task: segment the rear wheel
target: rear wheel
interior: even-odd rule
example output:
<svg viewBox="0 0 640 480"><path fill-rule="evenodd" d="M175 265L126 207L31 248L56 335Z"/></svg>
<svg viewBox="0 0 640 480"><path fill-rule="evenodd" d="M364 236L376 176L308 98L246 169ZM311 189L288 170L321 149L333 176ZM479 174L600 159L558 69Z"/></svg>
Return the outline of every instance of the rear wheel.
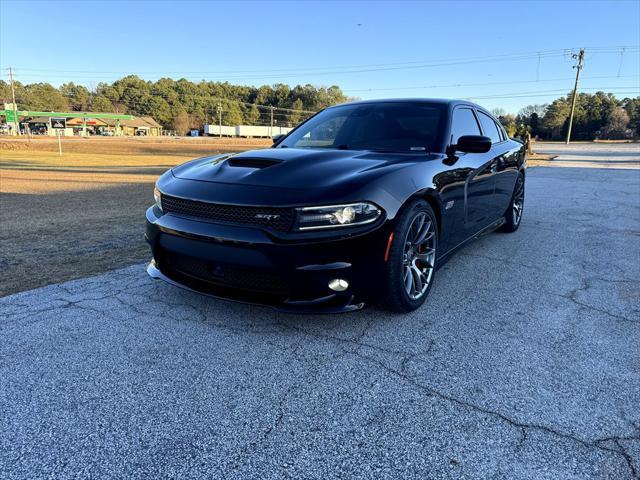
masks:
<svg viewBox="0 0 640 480"><path fill-rule="evenodd" d="M500 231L509 233L517 230L521 222L524 206L525 183L523 174L519 172L518 176L510 204L504 216L505 220L505 224L501 227Z"/></svg>
<svg viewBox="0 0 640 480"><path fill-rule="evenodd" d="M437 225L435 215L427 201L419 200L407 206L400 215L395 227L385 267L385 274L382 306L395 312L408 312L416 309L423 304L432 286L434 277L437 245Z"/></svg>

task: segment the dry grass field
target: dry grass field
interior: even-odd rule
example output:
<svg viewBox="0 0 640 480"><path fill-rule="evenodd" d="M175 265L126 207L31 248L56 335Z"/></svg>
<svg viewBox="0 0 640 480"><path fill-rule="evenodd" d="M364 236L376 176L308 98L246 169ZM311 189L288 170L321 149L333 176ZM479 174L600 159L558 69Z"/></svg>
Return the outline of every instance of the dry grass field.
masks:
<svg viewBox="0 0 640 480"><path fill-rule="evenodd" d="M155 180L166 169L192 158L224 152L247 150L271 145L268 139L160 138L63 138L63 157L58 156L56 138L35 138L31 140L13 139L0 139L0 268L3 273L0 279L0 296L74 278L78 278L146 260L149 255L148 247L142 239L145 209L152 203L152 191Z"/></svg>

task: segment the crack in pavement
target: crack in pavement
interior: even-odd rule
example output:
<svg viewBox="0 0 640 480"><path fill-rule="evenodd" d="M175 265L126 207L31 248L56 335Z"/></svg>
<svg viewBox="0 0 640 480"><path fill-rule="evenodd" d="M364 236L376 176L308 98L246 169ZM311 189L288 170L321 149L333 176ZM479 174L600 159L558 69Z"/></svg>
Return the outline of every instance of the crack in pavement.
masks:
<svg viewBox="0 0 640 480"><path fill-rule="evenodd" d="M596 440L595 443L600 444L611 442L616 446L616 450L622 455L628 466L633 478L640 478L640 473L635 466L633 457L632 457L620 442L625 441L640 441L640 436L626 436L624 437L609 437L601 439Z"/></svg>
<svg viewBox="0 0 640 480"><path fill-rule="evenodd" d="M299 384L290 385L280 399L276 408L277 412L276 417L267 428L259 432L259 438L256 439L245 444L223 470L225 474L227 474L237 470L242 464L241 459L247 455L253 455L269 438L278 428L282 424L284 417L284 409L290 394L299 387L302 382L297 383Z"/></svg>
<svg viewBox="0 0 640 480"><path fill-rule="evenodd" d="M229 463L224 469L224 473L228 474L239 469L243 465L242 458L248 455L251 457L260 451L261 447L268 442L269 438L275 433L282 424L284 420L286 407L291 394L302 387L309 379L314 377L313 373L320 370L322 366L331 360L335 360L344 356L347 352L342 353L328 358L324 361L318 362L307 376L299 381L289 386L279 400L275 409L277 412L272 422L264 429L260 431L258 438L245 444Z"/></svg>
<svg viewBox="0 0 640 480"><path fill-rule="evenodd" d="M357 347L349 352L376 365L386 371L427 394L458 405L496 418L517 429L521 432L521 437L516 446L517 451L521 450L526 442L528 430L536 430L557 437L572 441L589 448L595 448L600 450L618 454L625 460L633 477L638 479L638 473L633 464L632 458L621 445L617 444L617 448L613 448L602 445L607 440L640 440L640 436L610 437L589 441L572 434L560 431L548 426L532 423L524 423L514 419L498 411L480 406L441 392L427 385L422 384L412 377L407 375L403 365L409 361L407 355L411 356L422 355L400 351L383 349L358 340L362 338L363 334L355 338L344 338L323 334L319 334L297 327L289 327L312 337L320 338L353 345ZM359 350L363 347L372 348L380 352L395 355L405 355L402 361L400 371L390 367L377 358L366 355ZM429 353L433 347L434 341L432 340L424 354Z"/></svg>
<svg viewBox="0 0 640 480"><path fill-rule="evenodd" d="M569 440L590 448L596 448L601 450L615 453L623 457L629 467L630 471L634 478L638 478L638 473L633 465L631 456L618 445L618 449L611 448L600 445L600 440L588 441L571 434L559 431L544 425L520 422L500 412L479 406L450 395L445 394L426 385L422 384L415 379L403 373L388 366L379 360L356 352L352 352L358 357L369 361L377 365L386 371L398 377L406 383L415 387L424 392L429 396L434 396L441 399L496 418L515 428L519 429L522 435L521 439L516 446L517 450L523 447L527 437L526 430L536 430L550 435ZM640 437L618 437L627 439L640 440Z"/></svg>
<svg viewBox="0 0 640 480"><path fill-rule="evenodd" d="M616 319L636 324L640 323L640 320L635 320L622 315L610 312L604 309L599 308L583 302L577 299L578 293L581 292L585 292L592 288L593 288L591 283L592 277L583 277L579 279L583 285L570 290L567 294L563 294L547 291L548 294L555 295L568 300L575 304L580 308L585 308L602 313ZM583 270L586 268L582 265Z"/></svg>

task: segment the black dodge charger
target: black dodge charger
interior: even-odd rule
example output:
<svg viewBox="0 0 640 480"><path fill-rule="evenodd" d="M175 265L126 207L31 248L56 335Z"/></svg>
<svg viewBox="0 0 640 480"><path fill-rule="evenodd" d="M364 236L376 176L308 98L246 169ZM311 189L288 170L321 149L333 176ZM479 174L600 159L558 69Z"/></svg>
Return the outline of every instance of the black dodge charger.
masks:
<svg viewBox="0 0 640 480"><path fill-rule="evenodd" d="M366 101L327 107L284 136L276 137L272 148L200 158L171 169L157 180L154 205L146 211L146 238L154 254L147 273L169 283L218 297L271 305L287 311L339 312L359 309L366 303L376 303L394 311L413 311L424 302L434 282L435 271L457 249L476 236L498 229L511 233L519 227L523 211L526 160L523 144L508 137L499 122L482 107L465 101L450 100L404 99Z"/></svg>

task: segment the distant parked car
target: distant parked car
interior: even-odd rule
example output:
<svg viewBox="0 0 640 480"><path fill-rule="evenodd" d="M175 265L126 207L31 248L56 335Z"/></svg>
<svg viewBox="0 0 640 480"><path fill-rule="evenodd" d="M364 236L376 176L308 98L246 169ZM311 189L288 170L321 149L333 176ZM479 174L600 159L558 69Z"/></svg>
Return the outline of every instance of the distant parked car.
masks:
<svg viewBox="0 0 640 480"><path fill-rule="evenodd" d="M105 136L114 136L114 132L110 130L102 130L100 133L100 135Z"/></svg>
<svg viewBox="0 0 640 480"><path fill-rule="evenodd" d="M524 144L508 138L500 123L483 107L461 100L387 100L358 102L326 108L284 136L276 136L273 148L203 158L175 167L158 178L154 193L155 205L146 210L146 238L154 255L148 273L178 286L224 298L275 305L282 310L336 312L359 309L367 302L378 302L390 310L408 312L423 304L433 284L436 270L456 250L479 235L498 229L511 233L519 227L523 214L526 164Z"/></svg>
<svg viewBox="0 0 640 480"><path fill-rule="evenodd" d="M145 136L147 135L147 131L142 129L138 129L137 131L136 129L136 136Z"/></svg>

